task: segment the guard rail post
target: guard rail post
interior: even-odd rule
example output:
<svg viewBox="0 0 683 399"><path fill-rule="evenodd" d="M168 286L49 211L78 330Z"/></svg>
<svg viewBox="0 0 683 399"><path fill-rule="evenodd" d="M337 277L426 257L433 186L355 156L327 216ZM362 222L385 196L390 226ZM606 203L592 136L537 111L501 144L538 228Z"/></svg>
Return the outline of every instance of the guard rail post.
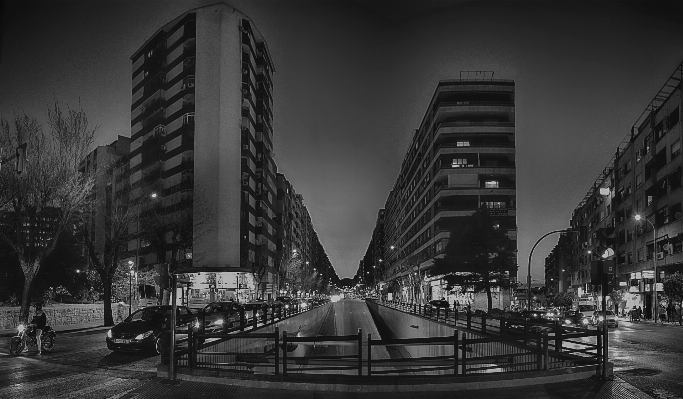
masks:
<svg viewBox="0 0 683 399"><path fill-rule="evenodd" d="M282 335L283 349L283 356L282 363L283 373L283 377L287 377L287 356L288 350L287 335L287 331L285 330Z"/></svg>
<svg viewBox="0 0 683 399"><path fill-rule="evenodd" d="M548 370L549 356L549 342L548 331L544 329L543 336L543 348L544 352L543 357L544 358L543 365L543 370L546 371Z"/></svg>
<svg viewBox="0 0 683 399"><path fill-rule="evenodd" d="M469 312L467 312L467 329L470 330L471 330L471 324L472 314Z"/></svg>
<svg viewBox="0 0 683 399"><path fill-rule="evenodd" d="M543 354L542 347L542 336L540 333L536 338L536 343L537 363L537 370L540 371L543 369L543 359L542 352Z"/></svg>
<svg viewBox="0 0 683 399"><path fill-rule="evenodd" d="M276 326L275 329L275 338L274 336L275 342L275 351L274 355L275 359L275 376L279 375L279 353L280 349L279 342L279 327Z"/></svg>
<svg viewBox="0 0 683 399"><path fill-rule="evenodd" d="M372 360L372 353L371 355L372 343L371 335L372 334L368 333L367 338L367 344L368 348L367 355L367 375L369 378L372 374L371 370Z"/></svg>
<svg viewBox="0 0 683 399"><path fill-rule="evenodd" d="M483 313L481 315L481 329L482 333L486 333L486 315L487 314Z"/></svg>
<svg viewBox="0 0 683 399"><path fill-rule="evenodd" d="M245 328L246 322L245 310L244 309L240 309L240 331L242 331L243 332Z"/></svg>
<svg viewBox="0 0 683 399"><path fill-rule="evenodd" d="M458 376L458 371L459 359L458 355L459 353L458 336L458 332L459 331L455 330L453 335L454 341L453 345L454 344L453 348L454 354L453 353L454 359L454 370L453 374Z"/></svg>
<svg viewBox="0 0 683 399"><path fill-rule="evenodd" d="M466 339L466 335L463 331L462 338L462 375L466 375L466 362L467 354Z"/></svg>
<svg viewBox="0 0 683 399"><path fill-rule="evenodd" d="M258 318L257 309L253 309L252 311L252 315L253 329L256 329L258 324Z"/></svg>
<svg viewBox="0 0 683 399"><path fill-rule="evenodd" d="M559 354L562 350L562 324L560 320L556 320L555 337L555 352Z"/></svg>
<svg viewBox="0 0 683 399"><path fill-rule="evenodd" d="M358 376L362 376L362 329L359 328L358 331Z"/></svg>

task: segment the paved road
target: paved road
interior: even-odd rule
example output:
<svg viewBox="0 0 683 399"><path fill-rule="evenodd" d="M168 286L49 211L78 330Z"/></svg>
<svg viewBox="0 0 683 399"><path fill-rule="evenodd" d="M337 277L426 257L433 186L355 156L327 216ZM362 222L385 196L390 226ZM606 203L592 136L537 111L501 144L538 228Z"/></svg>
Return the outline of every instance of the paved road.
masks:
<svg viewBox="0 0 683 399"><path fill-rule="evenodd" d="M664 399L683 398L683 327L676 324L633 323L626 321L620 321L620 327L610 330L610 360L614 362L614 370L617 375L627 382L654 397Z"/></svg>
<svg viewBox="0 0 683 399"><path fill-rule="evenodd" d="M106 349L105 336L106 330L92 332L58 333L53 351L39 356L34 350L16 357L8 354L8 338L0 338L0 398L109 398L113 399L118 398L150 381L156 374L157 356L113 353Z"/></svg>

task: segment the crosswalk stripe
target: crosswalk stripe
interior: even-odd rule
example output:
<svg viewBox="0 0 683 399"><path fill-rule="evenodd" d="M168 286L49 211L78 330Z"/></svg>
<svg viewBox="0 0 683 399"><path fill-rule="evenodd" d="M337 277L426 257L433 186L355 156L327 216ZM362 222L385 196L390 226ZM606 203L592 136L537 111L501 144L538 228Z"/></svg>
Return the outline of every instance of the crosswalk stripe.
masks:
<svg viewBox="0 0 683 399"><path fill-rule="evenodd" d="M131 381L129 379L115 378L114 379L110 379L96 385L74 391L71 391L57 397L60 398L72 398L81 396L86 395L85 397L91 397L89 394L95 391L106 388L110 386L119 384L123 382Z"/></svg>

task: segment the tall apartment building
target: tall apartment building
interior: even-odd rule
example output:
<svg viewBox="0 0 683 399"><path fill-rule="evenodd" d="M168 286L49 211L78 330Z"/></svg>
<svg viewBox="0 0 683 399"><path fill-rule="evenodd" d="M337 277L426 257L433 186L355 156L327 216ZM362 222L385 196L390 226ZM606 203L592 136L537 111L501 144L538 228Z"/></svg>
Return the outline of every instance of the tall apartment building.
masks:
<svg viewBox="0 0 683 399"><path fill-rule="evenodd" d="M513 81L493 79L493 73L462 73L460 79L440 81L419 127L415 132L403 161L400 172L385 204L384 260L388 263L384 278L390 280L403 277L412 270L428 271L435 257L442 256L451 232L457 228L460 219L470 215L481 207L487 208L501 228L506 230L515 249L517 232L516 221L515 113L515 86ZM440 281L431 281L432 292L440 291Z"/></svg>
<svg viewBox="0 0 683 399"><path fill-rule="evenodd" d="M193 282L192 297L248 299L256 287L254 264L265 261L268 269L258 290L270 296L276 295L279 265L284 247L298 248L311 265L318 259L326 259L301 196L295 194L288 182L282 187L290 194L286 216L278 216L278 175L273 156L273 64L264 38L250 18L227 4L220 3L187 11L159 29L132 55L132 137L130 157L131 202L138 207L143 221L153 216L151 211L168 216L172 211L176 219L189 219L193 225L193 244L179 255L191 261L190 277ZM159 257L147 241L133 239L128 248L139 254L141 264L159 263ZM165 241L172 242L175 231L168 230ZM172 258L170 248L166 256L167 262ZM150 193L158 194L152 202Z"/></svg>
<svg viewBox="0 0 683 399"><path fill-rule="evenodd" d="M379 209L376 221L368 248L360 263L355 277L357 281L363 281L368 286L374 286L381 281L385 263L383 258L385 245L384 242L384 209Z"/></svg>
<svg viewBox="0 0 683 399"><path fill-rule="evenodd" d="M130 156L131 202L143 210L150 193L155 193L162 214L172 209L195 221L194 244L184 256L192 259L193 270L250 272L249 263L254 261L257 250L266 254L268 264L273 267L276 255L276 227L275 215L276 199L275 166L272 153L272 79L273 65L264 39L250 18L226 4L221 3L188 11L159 29L132 56L131 152ZM156 263L157 255L142 242L140 263ZM237 286L236 279L225 277L225 287ZM138 240L133 240L129 247L136 248Z"/></svg>
<svg viewBox="0 0 683 399"><path fill-rule="evenodd" d="M614 156L595 181L591 188L572 214L570 226L581 233L571 239L570 244L560 243L572 254L572 265L558 275L567 291L584 297L599 294L593 289L590 274L590 262L611 249L607 255L616 261L617 287L625 292L625 307L640 306L651 311L656 301L654 297L655 269L657 274L658 292L662 292L661 281L675 271L683 271L683 214L680 203L683 199L681 146L682 132L680 120L682 105L680 81L683 77L683 63L676 69L635 122L630 132L619 145ZM636 221L636 215L643 218Z"/></svg>

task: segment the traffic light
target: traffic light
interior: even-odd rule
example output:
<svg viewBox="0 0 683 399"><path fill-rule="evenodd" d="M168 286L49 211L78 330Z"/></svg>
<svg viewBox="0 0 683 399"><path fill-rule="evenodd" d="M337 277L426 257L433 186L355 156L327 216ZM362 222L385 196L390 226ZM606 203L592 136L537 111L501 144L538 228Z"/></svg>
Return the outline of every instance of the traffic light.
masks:
<svg viewBox="0 0 683 399"><path fill-rule="evenodd" d="M615 279L615 260L596 260L591 262L591 285L596 286L601 286L603 294L607 295L616 288Z"/></svg>

